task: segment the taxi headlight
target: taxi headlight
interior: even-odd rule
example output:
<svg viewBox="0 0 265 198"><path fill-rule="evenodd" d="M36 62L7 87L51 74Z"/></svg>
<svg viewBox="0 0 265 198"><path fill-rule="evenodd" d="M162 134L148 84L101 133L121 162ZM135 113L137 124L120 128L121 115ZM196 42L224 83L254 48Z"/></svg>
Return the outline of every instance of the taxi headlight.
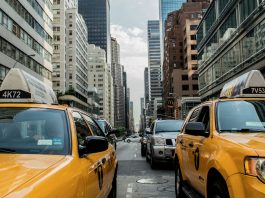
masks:
<svg viewBox="0 0 265 198"><path fill-rule="evenodd" d="M265 158L246 158L245 163L245 173L248 175L254 176L258 177L261 181L265 183Z"/></svg>
<svg viewBox="0 0 265 198"><path fill-rule="evenodd" d="M165 139L160 137L156 137L155 139L154 137L154 144L157 145L164 145L165 143Z"/></svg>

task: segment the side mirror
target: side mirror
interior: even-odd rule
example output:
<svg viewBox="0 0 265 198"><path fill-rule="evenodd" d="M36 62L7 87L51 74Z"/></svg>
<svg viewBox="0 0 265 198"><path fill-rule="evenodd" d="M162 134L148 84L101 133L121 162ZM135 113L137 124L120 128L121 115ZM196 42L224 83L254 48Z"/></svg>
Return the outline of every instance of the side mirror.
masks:
<svg viewBox="0 0 265 198"><path fill-rule="evenodd" d="M145 130L146 132L146 134L152 134L151 130L149 129L151 128L149 128Z"/></svg>
<svg viewBox="0 0 265 198"><path fill-rule="evenodd" d="M204 124L201 122L191 122L187 123L187 124L185 128L185 133L191 135L198 136L202 136L206 137L208 136L208 132L207 134Z"/></svg>
<svg viewBox="0 0 265 198"><path fill-rule="evenodd" d="M105 151L109 148L108 147L109 144L107 139L103 137L97 136L88 136L87 138L86 136L85 144L86 148L85 149L87 154L90 153L96 153Z"/></svg>
<svg viewBox="0 0 265 198"><path fill-rule="evenodd" d="M114 128L112 129L111 130L108 134L117 134L118 132L118 130Z"/></svg>

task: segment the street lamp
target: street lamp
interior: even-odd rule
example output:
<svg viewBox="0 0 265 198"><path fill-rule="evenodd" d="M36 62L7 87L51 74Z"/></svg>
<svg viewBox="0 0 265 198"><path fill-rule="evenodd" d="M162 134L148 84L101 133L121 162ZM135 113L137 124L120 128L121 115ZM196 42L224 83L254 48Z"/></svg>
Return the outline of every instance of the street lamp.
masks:
<svg viewBox="0 0 265 198"><path fill-rule="evenodd" d="M16 64L17 64L18 60L16 60L12 68L15 68ZM29 55L26 56L33 57L37 54L31 54Z"/></svg>

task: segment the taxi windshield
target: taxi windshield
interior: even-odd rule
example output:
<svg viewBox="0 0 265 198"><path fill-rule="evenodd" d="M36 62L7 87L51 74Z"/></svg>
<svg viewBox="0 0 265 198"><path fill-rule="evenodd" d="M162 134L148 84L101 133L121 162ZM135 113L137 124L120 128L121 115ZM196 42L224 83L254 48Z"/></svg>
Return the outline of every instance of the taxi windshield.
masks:
<svg viewBox="0 0 265 198"><path fill-rule="evenodd" d="M0 108L0 153L9 153L32 154L45 154L64 155L69 154L69 135L67 125L67 121L66 116L64 111L60 110L45 109L33 108Z"/></svg>
<svg viewBox="0 0 265 198"><path fill-rule="evenodd" d="M220 133L221 132L248 132L246 133L254 132L265 132L265 101L259 100L239 100L237 101L223 101L218 103L217 110L217 127Z"/></svg>

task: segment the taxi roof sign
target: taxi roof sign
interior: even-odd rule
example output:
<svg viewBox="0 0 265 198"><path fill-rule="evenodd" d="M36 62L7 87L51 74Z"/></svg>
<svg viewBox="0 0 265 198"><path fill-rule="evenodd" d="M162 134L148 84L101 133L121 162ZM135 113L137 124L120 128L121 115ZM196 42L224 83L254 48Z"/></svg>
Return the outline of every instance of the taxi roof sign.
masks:
<svg viewBox="0 0 265 198"><path fill-rule="evenodd" d="M244 74L225 84L221 92L220 97L221 98L243 97L265 97L265 80L263 76L259 70L252 70Z"/></svg>
<svg viewBox="0 0 265 198"><path fill-rule="evenodd" d="M58 104L57 98L54 92L51 87L47 85L43 82L25 71L17 68L14 68L9 71L1 85L0 90L0 103L28 103L51 104Z"/></svg>

